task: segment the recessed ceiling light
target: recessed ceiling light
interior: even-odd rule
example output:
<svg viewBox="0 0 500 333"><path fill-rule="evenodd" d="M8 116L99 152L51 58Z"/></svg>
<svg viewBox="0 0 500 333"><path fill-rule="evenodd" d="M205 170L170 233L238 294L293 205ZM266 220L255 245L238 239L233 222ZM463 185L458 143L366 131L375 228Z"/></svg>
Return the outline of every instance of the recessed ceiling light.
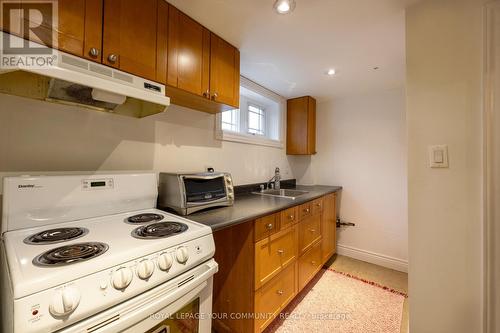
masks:
<svg viewBox="0 0 500 333"><path fill-rule="evenodd" d="M274 9L280 14L286 14L292 12L295 8L296 5L295 0L276 0L274 4Z"/></svg>
<svg viewBox="0 0 500 333"><path fill-rule="evenodd" d="M334 69L329 69L326 73L327 75L332 76L336 74L336 70Z"/></svg>

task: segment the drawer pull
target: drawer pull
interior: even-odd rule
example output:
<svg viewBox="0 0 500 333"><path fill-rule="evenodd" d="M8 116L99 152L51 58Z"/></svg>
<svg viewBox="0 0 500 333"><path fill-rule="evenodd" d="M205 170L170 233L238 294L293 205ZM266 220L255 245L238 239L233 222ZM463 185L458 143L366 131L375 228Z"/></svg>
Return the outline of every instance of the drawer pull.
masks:
<svg viewBox="0 0 500 333"><path fill-rule="evenodd" d="M313 265L316 265L316 261L311 261L312 266Z"/></svg>
<svg viewBox="0 0 500 333"><path fill-rule="evenodd" d="M279 249L278 248L277 253L280 255L284 254L284 250L283 249Z"/></svg>
<svg viewBox="0 0 500 333"><path fill-rule="evenodd" d="M314 229L310 229L308 230L312 233L316 232L316 230Z"/></svg>
<svg viewBox="0 0 500 333"><path fill-rule="evenodd" d="M282 296L284 292L283 291L283 290L279 290L278 289L277 294L281 296L281 294Z"/></svg>
<svg viewBox="0 0 500 333"><path fill-rule="evenodd" d="M303 212L309 213L310 209L309 208L307 208L303 210L305 211Z"/></svg>
<svg viewBox="0 0 500 333"><path fill-rule="evenodd" d="M273 229L273 225L274 224L270 223L266 225L266 227L268 230L272 230Z"/></svg>
<svg viewBox="0 0 500 333"><path fill-rule="evenodd" d="M317 207L321 207L321 204L319 203L317 203Z"/></svg>
<svg viewBox="0 0 500 333"><path fill-rule="evenodd" d="M294 218L294 215L290 215L289 218L291 220L295 219Z"/></svg>

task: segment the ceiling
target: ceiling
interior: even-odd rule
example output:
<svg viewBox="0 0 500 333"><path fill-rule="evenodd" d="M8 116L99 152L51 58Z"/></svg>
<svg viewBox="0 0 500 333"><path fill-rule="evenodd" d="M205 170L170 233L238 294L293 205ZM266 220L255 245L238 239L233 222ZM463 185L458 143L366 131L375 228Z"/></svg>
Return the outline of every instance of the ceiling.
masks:
<svg viewBox="0 0 500 333"><path fill-rule="evenodd" d="M305 95L311 95L321 101L345 95L360 94L376 90L396 88L404 85L405 75L405 17L404 8L416 0L296 0L297 5L293 13L286 15L277 15L273 9L274 0L167 0L172 4L239 48L241 52L241 74L246 77L287 98ZM334 76L328 76L324 73L330 68L334 68L338 73Z"/></svg>

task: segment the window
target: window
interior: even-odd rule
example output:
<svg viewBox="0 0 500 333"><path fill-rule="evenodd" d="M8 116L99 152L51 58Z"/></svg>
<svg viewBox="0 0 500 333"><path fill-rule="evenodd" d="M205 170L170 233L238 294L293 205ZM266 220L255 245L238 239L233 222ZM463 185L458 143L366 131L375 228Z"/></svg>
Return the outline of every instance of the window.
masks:
<svg viewBox="0 0 500 333"><path fill-rule="evenodd" d="M264 108L259 106L249 104L248 107L248 133L256 135L264 135L265 133L265 129L264 131L265 126L264 117Z"/></svg>
<svg viewBox="0 0 500 333"><path fill-rule="evenodd" d="M227 131L238 132L239 130L239 110L235 109L236 110L231 110L223 112L222 115L222 120L221 126L222 124L222 130Z"/></svg>
<svg viewBox="0 0 500 333"><path fill-rule="evenodd" d="M283 129L285 103L285 99L245 78L241 76L240 95L240 109L231 110L225 111L217 115L216 137L221 140L232 141L278 147L283 148Z"/></svg>

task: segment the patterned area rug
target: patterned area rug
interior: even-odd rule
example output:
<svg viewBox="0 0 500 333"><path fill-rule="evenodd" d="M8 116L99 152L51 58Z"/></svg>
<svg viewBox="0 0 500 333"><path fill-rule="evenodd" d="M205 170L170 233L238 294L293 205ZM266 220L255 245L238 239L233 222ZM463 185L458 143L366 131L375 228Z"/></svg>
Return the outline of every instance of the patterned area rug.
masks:
<svg viewBox="0 0 500 333"><path fill-rule="evenodd" d="M406 294L332 270L322 270L310 284L295 298L272 324L266 329L266 333L330 332L346 333L400 333L403 305Z"/></svg>

